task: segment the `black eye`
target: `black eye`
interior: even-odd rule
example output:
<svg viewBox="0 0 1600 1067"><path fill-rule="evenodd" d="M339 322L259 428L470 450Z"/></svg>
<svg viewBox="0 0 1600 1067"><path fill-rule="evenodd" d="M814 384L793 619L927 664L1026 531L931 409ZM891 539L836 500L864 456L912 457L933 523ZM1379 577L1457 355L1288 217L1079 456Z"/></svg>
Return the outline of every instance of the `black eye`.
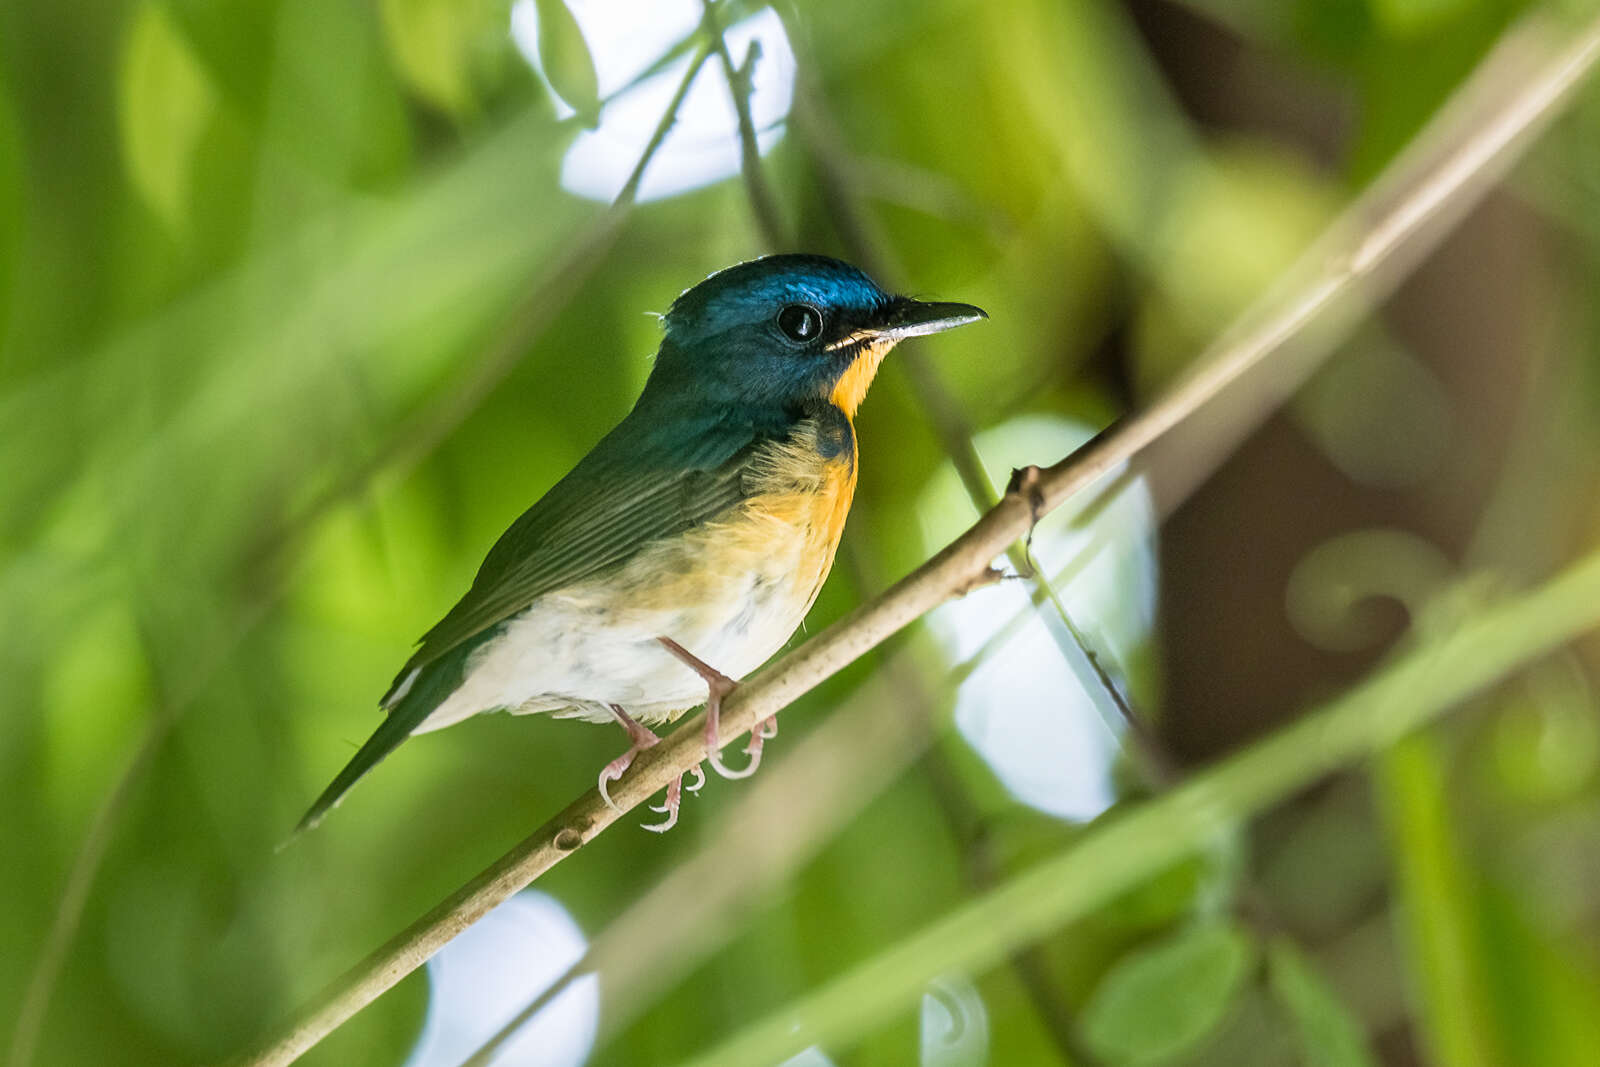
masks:
<svg viewBox="0 0 1600 1067"><path fill-rule="evenodd" d="M821 313L813 306L802 304L793 304L784 307L778 314L776 321L779 328L788 338L797 343L804 343L816 339L822 332L823 322Z"/></svg>

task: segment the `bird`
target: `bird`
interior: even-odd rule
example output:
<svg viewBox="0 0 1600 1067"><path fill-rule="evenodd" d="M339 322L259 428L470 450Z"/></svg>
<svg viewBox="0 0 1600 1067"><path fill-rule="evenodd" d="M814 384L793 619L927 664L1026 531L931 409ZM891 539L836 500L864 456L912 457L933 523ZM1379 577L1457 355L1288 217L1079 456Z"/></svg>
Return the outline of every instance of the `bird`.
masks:
<svg viewBox="0 0 1600 1067"><path fill-rule="evenodd" d="M718 752L720 699L783 646L802 623L831 569L858 479L856 413L884 358L897 343L988 318L978 306L890 295L856 266L817 254L777 254L729 266L679 294L661 318L662 337L644 388L626 416L502 535L489 551L466 594L421 639L380 702L385 719L308 809L296 832L313 828L353 785L406 739L494 710L616 723L627 732L629 748L599 772L603 799L639 753L660 740L652 729L705 702L707 761L725 778L752 774L776 725L770 718L751 731L745 768L730 768ZM684 782L680 774L655 810L667 818L644 828L663 832L676 823ZM696 764L690 791L706 781Z"/></svg>

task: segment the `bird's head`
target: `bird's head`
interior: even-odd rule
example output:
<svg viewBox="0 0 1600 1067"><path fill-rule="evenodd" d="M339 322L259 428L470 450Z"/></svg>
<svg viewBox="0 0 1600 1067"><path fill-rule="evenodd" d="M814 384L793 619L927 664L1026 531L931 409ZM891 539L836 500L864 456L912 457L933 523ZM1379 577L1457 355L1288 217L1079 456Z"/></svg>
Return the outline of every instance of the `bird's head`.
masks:
<svg viewBox="0 0 1600 1067"><path fill-rule="evenodd" d="M984 311L969 304L925 302L888 294L861 271L841 261L814 255L785 254L765 257L722 270L681 294L664 317L665 334L651 379L651 389L691 395L706 401L760 407L787 406L813 399L827 399L853 417L884 356L902 339L937 332L986 318Z"/></svg>

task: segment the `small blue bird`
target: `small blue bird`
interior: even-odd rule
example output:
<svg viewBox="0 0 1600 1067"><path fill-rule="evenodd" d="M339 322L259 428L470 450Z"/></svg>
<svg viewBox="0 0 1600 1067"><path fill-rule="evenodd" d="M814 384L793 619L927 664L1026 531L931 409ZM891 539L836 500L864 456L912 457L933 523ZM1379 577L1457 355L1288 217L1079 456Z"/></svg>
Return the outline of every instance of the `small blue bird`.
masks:
<svg viewBox="0 0 1600 1067"><path fill-rule="evenodd" d="M657 737L648 725L669 722L703 701L707 704L707 758L727 778L753 773L772 720L751 732L749 766L735 771L722 762L716 742L719 703L735 682L775 653L799 627L830 571L858 478L854 416L884 356L900 341L985 319L977 306L893 297L848 263L813 255L775 255L727 268L681 294L664 317L664 336L644 390L629 414L493 545L467 594L426 634L380 703L388 716L305 814L299 829L313 827L353 784L408 737L496 709L618 723L627 731L631 746L599 775L601 795ZM676 823L682 777L669 787L658 832Z"/></svg>

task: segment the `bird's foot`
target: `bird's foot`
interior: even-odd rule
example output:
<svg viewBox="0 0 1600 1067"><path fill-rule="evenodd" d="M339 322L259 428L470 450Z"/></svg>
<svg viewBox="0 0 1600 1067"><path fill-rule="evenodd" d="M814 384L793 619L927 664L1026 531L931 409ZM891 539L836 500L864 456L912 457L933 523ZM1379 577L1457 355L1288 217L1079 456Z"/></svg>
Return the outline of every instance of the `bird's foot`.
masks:
<svg viewBox="0 0 1600 1067"><path fill-rule="evenodd" d="M602 767L598 781L598 791L606 803L615 810L620 810L609 794L609 785L623 776L639 753L659 743L659 738L655 733L632 718L619 705L608 705L618 722L627 732L632 743L626 753ZM642 828L659 833L669 830L676 824L684 785L682 774L668 786L664 803L658 806L651 806L651 810L668 815L666 822L655 824L641 824ZM697 792L705 784L705 774L698 764L692 770L695 779L688 787L689 792Z"/></svg>
<svg viewBox="0 0 1600 1067"><path fill-rule="evenodd" d="M773 719L766 720L755 729L745 750L751 757L751 762L742 769L730 768L721 757L720 708L722 699L738 686L735 681L703 662L671 638L662 636L657 639L666 649L703 679L708 687L705 734L707 760L719 775L728 779L741 779L753 775L759 767L761 750L765 739L776 734L776 725Z"/></svg>
<svg viewBox="0 0 1600 1067"><path fill-rule="evenodd" d="M697 764L688 773L695 776L689 784L684 783L684 774L678 777L668 786L663 804L650 806L650 810L666 815L666 821L656 824L641 824L642 828L652 832L663 833L675 826L678 819L679 808L683 792L698 793L707 780L701 765Z"/></svg>
<svg viewBox="0 0 1600 1067"><path fill-rule="evenodd" d="M777 734L777 725L775 717L770 717L757 723L751 732L744 750L750 758L749 765L736 775L729 775L729 777L747 777L755 773L759 766L765 741L774 738Z"/></svg>
<svg viewBox="0 0 1600 1067"><path fill-rule="evenodd" d="M683 776L679 775L668 787L662 805L651 805L650 810L667 815L664 822L652 824L641 824L642 828L650 832L664 833L676 825L683 788Z"/></svg>
<svg viewBox="0 0 1600 1067"><path fill-rule="evenodd" d="M640 752L659 743L659 738L655 733L632 718L619 706L614 704L608 706L618 722L627 732L631 742L630 747L620 756L603 767L598 778L598 791L609 807L620 810L609 794L609 784L620 779Z"/></svg>

